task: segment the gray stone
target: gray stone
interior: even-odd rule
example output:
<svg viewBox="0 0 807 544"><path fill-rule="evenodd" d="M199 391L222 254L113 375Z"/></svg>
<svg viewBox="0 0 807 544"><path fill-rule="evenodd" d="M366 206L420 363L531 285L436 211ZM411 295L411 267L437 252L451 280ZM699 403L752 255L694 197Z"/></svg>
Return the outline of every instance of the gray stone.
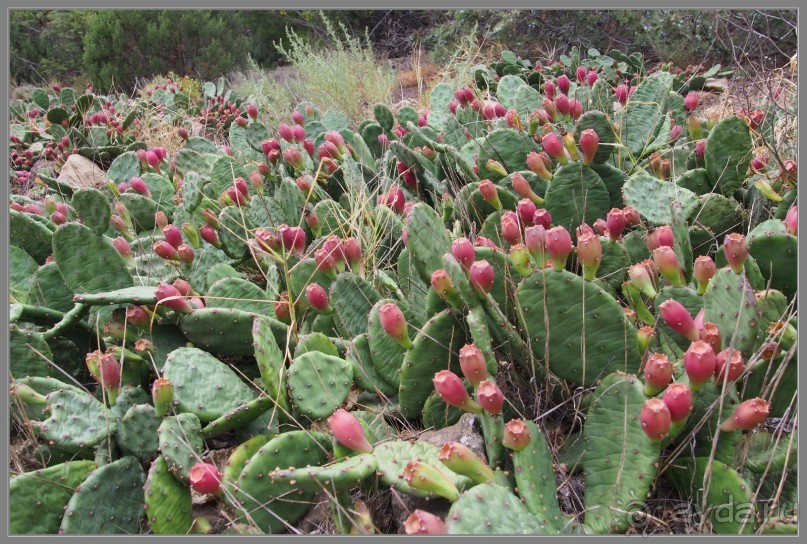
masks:
<svg viewBox="0 0 807 544"><path fill-rule="evenodd" d="M90 160L78 154L71 154L62 167L57 181L62 182L77 188L82 188L91 187L96 188L105 186L107 179L104 171Z"/></svg>

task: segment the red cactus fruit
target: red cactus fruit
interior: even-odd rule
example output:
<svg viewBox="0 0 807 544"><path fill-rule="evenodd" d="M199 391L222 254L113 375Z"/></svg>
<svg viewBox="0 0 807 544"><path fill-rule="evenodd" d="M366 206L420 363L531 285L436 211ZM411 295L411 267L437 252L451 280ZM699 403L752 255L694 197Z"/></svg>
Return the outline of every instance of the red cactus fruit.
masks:
<svg viewBox="0 0 807 544"><path fill-rule="evenodd" d="M433 380L433 384L437 393L446 404L474 413L480 413L482 409L468 394L464 384L458 376L449 370L442 370L435 374Z"/></svg>
<svg viewBox="0 0 807 544"><path fill-rule="evenodd" d="M667 387L672 379L674 371L673 364L664 353L653 353L647 360L644 371L645 383L645 394L649 396L653 396Z"/></svg>
<svg viewBox="0 0 807 544"><path fill-rule="evenodd" d="M476 291L479 294L483 296L491 290L493 286L495 278L495 272L493 266L486 260L474 261L469 270L469 282Z"/></svg>
<svg viewBox="0 0 807 544"><path fill-rule="evenodd" d="M762 398L753 398L745 401L738 405L731 417L721 424L720 429L724 432L731 432L737 430L751 430L766 420L770 411L770 404Z"/></svg>
<svg viewBox="0 0 807 544"><path fill-rule="evenodd" d="M191 488L198 493L206 494L210 494L218 492L220 488L222 476L215 465L200 462L195 464L190 470L189 477Z"/></svg>
<svg viewBox="0 0 807 544"><path fill-rule="evenodd" d="M684 367L691 386L693 390L697 390L711 378L714 372L716 365L716 356L711 345L703 341L699 340L692 343L684 355Z"/></svg>
<svg viewBox="0 0 807 544"><path fill-rule="evenodd" d="M640 419L642 428L645 433L652 441L657 442L663 440L669 433L671 425L671 414L666 404L660 399L654 397L647 400L644 405L641 412Z"/></svg>
<svg viewBox="0 0 807 544"><path fill-rule="evenodd" d="M404 522L406 534L411 534L438 535L447 534L447 529L443 521L435 515L420 509L416 509Z"/></svg>
<svg viewBox="0 0 807 544"><path fill-rule="evenodd" d="M466 379L475 387L487 377L487 365L484 353L479 348L476 344L467 344L459 350L459 361L462 372Z"/></svg>
<svg viewBox="0 0 807 544"><path fill-rule="evenodd" d="M674 383L667 388L662 396L662 400L669 410L672 422L677 423L681 421L687 417L691 411L692 407L692 391L686 384L680 383Z"/></svg>
<svg viewBox="0 0 807 544"><path fill-rule="evenodd" d="M734 272L738 274L742 273L744 268L744 264L748 256L748 245L744 236L738 233L727 234L724 240L723 247L726 260Z"/></svg>
<svg viewBox="0 0 807 544"><path fill-rule="evenodd" d="M155 296L160 304L168 308L181 313L190 313L194 310L175 286L169 284L161 283L158 286L155 292Z"/></svg>
<svg viewBox="0 0 807 544"><path fill-rule="evenodd" d="M689 339L690 341L695 342L699 340L700 335L691 316L683 305L674 299L668 299L659 306L659 312L661 316L670 328L677 333Z"/></svg>
<svg viewBox="0 0 807 544"><path fill-rule="evenodd" d="M483 380L478 384L476 393L478 402L484 411L491 415L496 416L500 415L502 412L504 401L503 393L495 383L489 380Z"/></svg>
<svg viewBox="0 0 807 544"><path fill-rule="evenodd" d="M572 241L569 233L564 226L558 226L548 230L546 234L546 245L547 251L553 262L553 266L555 270L559 271L563 269L565 265L568 256L572 250Z"/></svg>
<svg viewBox="0 0 807 544"><path fill-rule="evenodd" d="M411 349L412 344L408 334L407 323L406 318L396 304L392 303L386 303L379 310L379 320L382 327L387 334L406 349Z"/></svg>
<svg viewBox="0 0 807 544"><path fill-rule="evenodd" d="M717 353L714 374L716 383L722 383L725 381L732 382L738 379L743 373L745 366L742 355L738 350L727 348Z"/></svg>
<svg viewBox="0 0 807 544"><path fill-rule="evenodd" d="M332 313L333 310L329 303L328 296L323 287L316 283L311 283L306 288L306 299L311 306L322 313L328 314Z"/></svg>
<svg viewBox="0 0 807 544"><path fill-rule="evenodd" d="M364 453L371 453L374 449L368 440L360 422L354 415L347 411L340 408L334 412L334 414L328 418L327 422L334 436L340 444L353 451L358 451Z"/></svg>
<svg viewBox="0 0 807 544"><path fill-rule="evenodd" d="M516 451L522 450L528 446L531 439L530 429L522 419L512 419L504 425L504 430L502 440L502 445L507 448Z"/></svg>

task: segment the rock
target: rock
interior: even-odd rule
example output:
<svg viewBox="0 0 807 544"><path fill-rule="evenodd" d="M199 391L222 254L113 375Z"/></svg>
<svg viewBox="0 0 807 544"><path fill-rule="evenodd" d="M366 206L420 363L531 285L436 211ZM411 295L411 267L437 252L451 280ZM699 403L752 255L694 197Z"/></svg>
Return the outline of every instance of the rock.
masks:
<svg viewBox="0 0 807 544"><path fill-rule="evenodd" d="M714 78L709 78L711 79L707 79L702 90L706 91L718 93L722 93L727 92L729 83L728 79L722 78L718 79Z"/></svg>
<svg viewBox="0 0 807 544"><path fill-rule="evenodd" d="M97 188L105 185L107 180L105 172L90 160L77 154L71 154L62 167L59 175L58 180L71 186L78 188L92 187Z"/></svg>
<svg viewBox="0 0 807 544"><path fill-rule="evenodd" d="M334 522L333 522L329 496L325 493L321 493L314 499L312 507L295 527L303 534L328 534L333 532Z"/></svg>
<svg viewBox="0 0 807 544"><path fill-rule="evenodd" d="M483 459L486 459L484 443L484 439L477 429L478 423L474 414L465 413L455 425L432 431L425 432L420 435L419 441L424 441L435 445L439 447L448 442L457 442L469 448L477 455Z"/></svg>

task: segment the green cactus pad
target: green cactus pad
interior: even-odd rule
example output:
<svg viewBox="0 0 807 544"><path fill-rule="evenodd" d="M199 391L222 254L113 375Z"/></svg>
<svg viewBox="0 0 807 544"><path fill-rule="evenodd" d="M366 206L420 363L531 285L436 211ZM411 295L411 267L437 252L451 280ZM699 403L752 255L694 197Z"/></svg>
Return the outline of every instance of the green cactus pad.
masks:
<svg viewBox="0 0 807 544"><path fill-rule="evenodd" d="M622 188L627 178L625 172L620 169L615 167L608 163L592 163L589 167L599 175L609 194L612 207L622 208L624 205L622 194Z"/></svg>
<svg viewBox="0 0 807 544"><path fill-rule="evenodd" d="M797 453L798 437L796 431L792 435L781 433L772 433L765 430L747 436L748 450L741 453L740 457L745 457L744 466L753 472L762 475L767 471L771 473L780 473L789 468L795 468L797 463Z"/></svg>
<svg viewBox="0 0 807 544"><path fill-rule="evenodd" d="M144 514L144 503L143 487L147 478L136 457L124 457L92 472L73 495L67 505L59 530L59 534L139 534L141 521Z"/></svg>
<svg viewBox="0 0 807 544"><path fill-rule="evenodd" d="M221 210L218 218L221 223L221 227L218 232L221 243L222 249L227 256L237 260L244 259L249 253L247 242L252 236L251 231L255 228L254 224L246 210L235 206L228 206Z"/></svg>
<svg viewBox="0 0 807 544"><path fill-rule="evenodd" d="M15 535L26 534L56 534L59 529L65 509L75 490L96 467L94 462L78 460L69 462L22 474L12 478L9 483L9 534Z"/></svg>
<svg viewBox="0 0 807 544"><path fill-rule="evenodd" d="M373 453L376 458L378 466L378 475L383 483L403 493L417 497L437 497L436 493L413 488L403 479L403 472L406 465L410 460L416 460L432 466L441 472L461 491L472 482L469 478L457 474L445 467L439 460L439 447L426 442L408 442L400 440L393 440L376 446Z"/></svg>
<svg viewBox="0 0 807 544"><path fill-rule="evenodd" d="M9 371L11 376L17 380L29 376L40 377L61 376L60 372L50 364L54 359L51 350L41 333L11 325L9 329Z"/></svg>
<svg viewBox="0 0 807 544"><path fill-rule="evenodd" d="M185 413L167 417L161 423L157 432L159 439L159 448L169 470L177 480L187 485L191 468L199 461L205 447L201 431L201 422L195 414L189 413Z"/></svg>
<svg viewBox="0 0 807 544"><path fill-rule="evenodd" d="M753 290L744 275L738 275L729 268L724 268L719 270L711 280L703 298L705 315L705 321L714 323L718 326L724 346L731 346L741 351L747 356L757 343L765 338L766 330L760 330L762 315L758 308Z"/></svg>
<svg viewBox="0 0 807 544"><path fill-rule="evenodd" d="M190 314L184 315L179 322L180 329L193 344L209 351L225 355L250 356L254 353L253 348L252 327L256 314L247 312L237 309L215 308L205 308L195 310Z"/></svg>
<svg viewBox="0 0 807 544"><path fill-rule="evenodd" d="M627 271L631 264L631 260L628 252L623 243L616 241L612 241L606 237L600 237L602 249L602 258L596 274L597 278L601 278L614 289L619 289L623 282L627 280Z"/></svg>
<svg viewBox="0 0 807 544"><path fill-rule="evenodd" d="M523 329L529 337L533 353L540 359L547 358L551 371L560 377L575 383L588 386L615 369L634 373L639 367L640 357L635 332L618 302L597 286L571 273L564 271L545 270L523 280L519 286L517 296L521 309L520 318ZM547 347L547 329L549 334L548 343L548 353L544 353Z"/></svg>
<svg viewBox="0 0 807 544"><path fill-rule="evenodd" d="M435 374L441 370L459 371L459 360L458 351L464 344L468 343L463 323L458 320L451 310L447 309L433 316L413 339L413 348L406 352L401 368L399 394L400 409L403 415L410 418L418 417L427 399L433 390L432 381Z"/></svg>
<svg viewBox="0 0 807 544"><path fill-rule="evenodd" d="M225 278L240 278L239 272L230 265L225 263L217 263L210 268L206 276L207 280L207 285L212 285L218 281Z"/></svg>
<svg viewBox="0 0 807 544"><path fill-rule="evenodd" d="M731 467L717 460L711 460L707 457L695 457L697 458L680 459L669 467L667 474L679 492L692 497L693 503L699 507L705 504L707 514L711 523L713 531L719 534L754 533L754 504L752 500L753 487L747 482ZM704 477L709 466L709 481ZM730 512L734 515L726 516L725 512ZM706 497L704 501L704 489Z"/></svg>
<svg viewBox="0 0 807 544"><path fill-rule="evenodd" d="M241 164L232 157L226 155L222 155L213 163L210 174L210 177L214 193L217 196L223 193L234 186L234 179L240 177L248 180L249 172Z"/></svg>
<svg viewBox="0 0 807 544"><path fill-rule="evenodd" d="M368 335L365 333L355 337L352 341L346 355L346 360L350 363L353 368L354 383L366 391L380 393L388 397L397 396L398 389L387 382L379 372L374 363L368 339Z"/></svg>
<svg viewBox="0 0 807 544"><path fill-rule="evenodd" d="M223 278L210 286L206 296L207 308L231 308L263 315L275 318L274 305L268 294L254 283L238 278Z"/></svg>
<svg viewBox="0 0 807 544"><path fill-rule="evenodd" d="M469 309L466 320L471 339L476 346L484 353L487 365L488 374L495 376L497 372L498 367L493 350L493 343L487 323L487 317L484 310L480 305Z"/></svg>
<svg viewBox="0 0 807 544"><path fill-rule="evenodd" d="M691 216L694 223L711 231L718 240L722 240L725 235L732 232L739 232L743 230L744 220L743 209L737 201L717 193L708 193L699 196L699 206Z"/></svg>
<svg viewBox="0 0 807 544"><path fill-rule="evenodd" d="M376 104L373 110L375 118L379 125L386 131L392 131L395 121L392 111L385 104Z"/></svg>
<svg viewBox="0 0 807 544"><path fill-rule="evenodd" d="M284 532L287 526L299 520L311 506L315 494L301 489L294 484L277 482L273 482L268 478L271 472L280 468L318 466L326 461L330 448L330 436L322 433L305 431L291 431L277 436L263 446L250 458L238 479L235 491L235 497L240 506L236 508L239 520L256 524L263 532L274 534Z"/></svg>
<svg viewBox="0 0 807 544"><path fill-rule="evenodd" d="M441 429L456 424L466 412L463 410L447 405L435 391L432 392L424 404L421 415L424 429L428 430L437 429ZM469 395L474 391L470 390ZM471 389L469 385L466 389Z"/></svg>
<svg viewBox="0 0 807 544"><path fill-rule="evenodd" d="M114 418L110 417L105 406L100 402L88 394L69 389L54 391L47 396L50 413L50 417L39 424L34 426L34 430L44 439L67 451L76 452L97 445L108 436L115 433L117 424Z"/></svg>
<svg viewBox="0 0 807 544"><path fill-rule="evenodd" d="M74 193L71 202L72 207L81 220L84 225L89 228L97 235L103 235L108 230L110 225L111 211L110 204L106 197L99 190L91 188L84 188Z"/></svg>
<svg viewBox="0 0 807 544"><path fill-rule="evenodd" d="M172 476L165 461L162 457L158 457L152 464L148 473L145 486L145 512L153 534L188 534L194 521L190 488L183 485Z"/></svg>
<svg viewBox="0 0 807 544"><path fill-rule="evenodd" d="M53 254L66 285L75 292L86 293L97 293L133 286L133 280L123 258L108 240L95 234L91 229L77 223L67 223L59 227L53 235Z"/></svg>
<svg viewBox="0 0 807 544"><path fill-rule="evenodd" d="M169 355L163 368L163 374L174 386L174 402L180 412L187 412L195 414L203 421L213 421L235 408L252 400L254 395L249 386L241 380L237 374L226 365L208 353L196 348L178 348Z"/></svg>
<svg viewBox="0 0 807 544"><path fill-rule="evenodd" d="M380 308L388 303L397 304L404 316L408 325L408 334L410 339L414 337L416 331L413 325L414 317L407 307L392 299L381 299L373 306L368 319L368 340L374 366L385 381L395 387L400 385L399 377L401 366L407 351L394 339L385 332L380 322L379 313Z"/></svg>
<svg viewBox="0 0 807 544"><path fill-rule="evenodd" d="M538 146L530 136L523 132L503 128L494 130L486 135L471 141L462 147L460 153L472 162L474 155L478 153L479 179L489 179L495 182L503 176L487 168L487 162L492 159L501 163L507 172L522 171L526 169L526 157L532 151L539 151Z"/></svg>
<svg viewBox="0 0 807 544"><path fill-rule="evenodd" d="M89 306L96 305L126 305L130 304L145 305L152 305L157 303L156 291L156 287L150 286L135 286L106 292L86 294L76 294L73 298L74 302L84 304Z"/></svg>
<svg viewBox="0 0 807 544"><path fill-rule="evenodd" d="M642 507L655 477L660 448L659 444L652 442L642 429L639 417L646 400L641 382L633 375L614 373L605 378L597 388L586 418L583 438L586 444L583 463L586 488L585 499L585 523L596 534L622 532L629 527L631 513Z"/></svg>
<svg viewBox="0 0 807 544"><path fill-rule="evenodd" d="M339 351L333 341L324 334L317 332L313 332L300 337L292 358L295 358L305 353L313 351L322 353L336 357L340 356Z"/></svg>
<svg viewBox="0 0 807 544"><path fill-rule="evenodd" d="M797 293L798 247L797 237L770 227L776 224L772 220L761 224L750 233L747 238L750 254L755 260L766 282L770 282L770 288L783 292L790 299Z"/></svg>
<svg viewBox="0 0 807 544"><path fill-rule="evenodd" d="M330 416L347 398L353 378L351 365L343 359L316 352L308 352L294 359L288 370L288 378L289 396L292 402L301 413L312 419L324 418Z"/></svg>
<svg viewBox="0 0 807 544"><path fill-rule="evenodd" d="M593 224L596 219L605 217L611 208L611 201L609 193L599 176L595 171L578 163L570 163L557 169L545 195L545 207L551 214L554 226L563 226L574 236L575 229L583 223Z"/></svg>
<svg viewBox="0 0 807 544"><path fill-rule="evenodd" d="M753 144L748 125L741 117L735 115L723 118L709 133L704 154L706 172L712 184L716 184L719 191L724 195L730 197L741 187L748 173L749 167L753 153Z"/></svg>
<svg viewBox="0 0 807 544"><path fill-rule="evenodd" d="M186 276L197 292L204 292L216 281L210 282L208 278L215 279L214 269L216 265L231 265L234 261L225 252L210 245L206 245L196 251L196 254L191 267L183 266L183 269L187 271Z"/></svg>
<svg viewBox="0 0 807 544"><path fill-rule="evenodd" d="M275 405L274 400L268 396L262 396L231 410L218 419L211 422L202 429L202 434L205 440L222 434L233 429L243 427L257 419L269 410Z"/></svg>
<svg viewBox="0 0 807 544"><path fill-rule="evenodd" d="M302 302L307 303L306 294L306 287L313 283L319 284L324 290L329 290L332 283L332 279L318 269L316 262L313 258L303 258L291 268L289 275L289 292L290 300L296 304Z"/></svg>
<svg viewBox="0 0 807 544"><path fill-rule="evenodd" d="M527 509L534 515L537 522L544 534L560 534L565 520L560 511L557 500L556 480L553 465L553 457L543 434L534 422L526 422L531 438L528 445L525 449L513 452L513 469L518 491Z"/></svg>
<svg viewBox="0 0 807 544"><path fill-rule="evenodd" d="M372 454L359 454L336 462L317 467L279 469L271 472L268 476L274 483L290 487L294 485L307 492L316 492L323 491L332 493L349 489L375 473L377 466L376 457Z"/></svg>
<svg viewBox="0 0 807 544"><path fill-rule="evenodd" d="M137 232L147 231L156 227L155 214L160 210L159 203L152 199L137 193L125 192L117 200L124 205L131 218L133 228Z"/></svg>
<svg viewBox="0 0 807 544"><path fill-rule="evenodd" d="M707 173L704 168L696 168L694 169L685 171L685 172L675 179L675 184L692 192L697 195L702 195L711 192L714 184L710 181Z"/></svg>
<svg viewBox="0 0 807 544"><path fill-rule="evenodd" d="M533 515L511 491L499 485L491 483L483 483L471 488L461 495L459 499L453 503L446 517L447 530L449 534L486 535L545 534Z"/></svg>
<svg viewBox="0 0 807 544"><path fill-rule="evenodd" d="M56 263L52 262L42 266L37 269L31 281L30 297L39 305L55 310L63 312L69 311L73 306L72 300L73 292L66 286ZM11 246L9 249L11 254L15 246Z"/></svg>
<svg viewBox="0 0 807 544"><path fill-rule="evenodd" d="M398 283L402 291L405 295L410 309L417 317L418 322L423 323L426 317L425 310L425 300L429 287L427 283L422 280L412 264L408 248L404 248L400 253L397 260L397 265Z"/></svg>
<svg viewBox="0 0 807 544"><path fill-rule="evenodd" d="M14 210L9 210L9 240L10 244L21 248L34 258L38 264L44 264L46 259L52 252L51 240L53 236L53 232L44 224L36 220L32 214L25 213Z"/></svg>
<svg viewBox="0 0 807 544"><path fill-rule="evenodd" d="M116 439L117 444L125 455L131 455L143 460L149 460L159 447L157 432L163 419L157 417L153 406L149 404L138 404L130 407L123 417L118 420Z"/></svg>
<svg viewBox="0 0 807 544"><path fill-rule="evenodd" d="M352 337L367 332L369 315L372 308L381 298L373 286L369 282L358 276L349 272L345 272L338 275L331 285L330 292L330 302L341 323L345 328L346 332Z"/></svg>
<svg viewBox="0 0 807 544"><path fill-rule="evenodd" d="M301 191L294 181L283 179L276 187L271 198L255 198L251 205L251 211L254 221L266 226L265 220L259 221L262 216L267 216L277 226L283 224L296 225L303 223L301 216L307 200L306 194Z"/></svg>
<svg viewBox="0 0 807 544"><path fill-rule="evenodd" d="M266 318L259 318L254 320L252 332L253 338L255 357L261 376L265 393L276 402L279 409L284 414L288 412L288 400L285 382L286 373L285 362L285 354L280 348L273 334L271 323Z"/></svg>
<svg viewBox="0 0 807 544"><path fill-rule="evenodd" d="M643 79L625 106L621 115L621 140L626 149L633 157L635 163L642 156L644 149L652 143L655 137L657 128L666 118L665 103L672 85L672 76L666 72L658 72Z"/></svg>
<svg viewBox="0 0 807 544"><path fill-rule="evenodd" d="M434 209L420 202L413 207L407 220L406 224L409 235L408 246L410 261L418 273L422 281L428 285L431 280L431 276L434 271L442 267L442 256L451 250L451 242L448 232L445 228L442 219Z"/></svg>
<svg viewBox="0 0 807 544"><path fill-rule="evenodd" d="M106 173L106 177L111 180L116 184L125 183L129 183L132 178L140 176L141 172L141 165L134 151L128 151L115 158Z"/></svg>
<svg viewBox="0 0 807 544"><path fill-rule="evenodd" d="M690 191L673 183L661 180L645 173L637 173L629 178L623 187L623 198L626 205L632 206L648 221L654 225L669 225L672 221L670 202L677 200L681 205L684 218L688 218L698 206L698 197Z"/></svg>
<svg viewBox="0 0 807 544"><path fill-rule="evenodd" d="M223 468L222 473L222 488L232 491L232 487L236 485L239 477L251 457L257 453L259 449L265 445L272 437L262 434L258 434L234 448ZM229 505L233 506L229 493L224 493L224 499Z"/></svg>

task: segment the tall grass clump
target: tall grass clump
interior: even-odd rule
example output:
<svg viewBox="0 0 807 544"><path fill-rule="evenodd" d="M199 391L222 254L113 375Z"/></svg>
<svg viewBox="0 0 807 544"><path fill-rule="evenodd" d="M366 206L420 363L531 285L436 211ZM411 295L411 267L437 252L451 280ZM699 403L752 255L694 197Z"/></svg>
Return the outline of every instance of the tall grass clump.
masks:
<svg viewBox="0 0 807 544"><path fill-rule="evenodd" d="M397 79L391 68L377 59L366 30L363 38L352 35L344 24L340 22L337 29L323 14L323 21L329 47L319 47L302 37L294 29L286 28L287 43L274 43L275 47L294 69L297 77L288 83L296 99L310 101L321 106L325 105L342 111L354 124L366 118L375 104L389 102L391 89Z"/></svg>
<svg viewBox="0 0 807 544"><path fill-rule="evenodd" d="M261 113L261 122L274 131L280 123L288 122L289 113L294 109L296 100L289 88L280 81L274 72L262 69L252 56L247 54L244 69L232 73L229 78L233 89L239 96L243 97L250 103L254 103Z"/></svg>

